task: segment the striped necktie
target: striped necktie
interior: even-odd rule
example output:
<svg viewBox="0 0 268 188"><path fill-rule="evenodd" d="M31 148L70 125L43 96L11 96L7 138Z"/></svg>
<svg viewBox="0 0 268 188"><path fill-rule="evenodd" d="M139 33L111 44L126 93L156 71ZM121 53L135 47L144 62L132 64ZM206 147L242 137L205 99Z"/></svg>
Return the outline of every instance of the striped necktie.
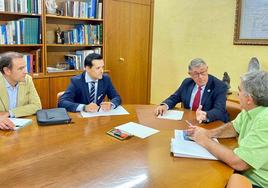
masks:
<svg viewBox="0 0 268 188"><path fill-rule="evenodd" d="M89 104L92 103L94 103L95 99L95 81L91 81L90 83L91 85L90 93L90 97Z"/></svg>

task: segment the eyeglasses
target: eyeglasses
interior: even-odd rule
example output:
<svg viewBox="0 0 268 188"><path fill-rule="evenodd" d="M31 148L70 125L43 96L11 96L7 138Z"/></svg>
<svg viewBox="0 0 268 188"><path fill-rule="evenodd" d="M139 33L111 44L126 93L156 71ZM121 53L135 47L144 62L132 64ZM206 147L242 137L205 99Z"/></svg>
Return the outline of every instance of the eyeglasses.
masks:
<svg viewBox="0 0 268 188"><path fill-rule="evenodd" d="M189 72L190 75L194 78L198 78L200 76L206 76L207 74L207 70L205 70L205 71L197 73L197 72L192 73L194 72Z"/></svg>

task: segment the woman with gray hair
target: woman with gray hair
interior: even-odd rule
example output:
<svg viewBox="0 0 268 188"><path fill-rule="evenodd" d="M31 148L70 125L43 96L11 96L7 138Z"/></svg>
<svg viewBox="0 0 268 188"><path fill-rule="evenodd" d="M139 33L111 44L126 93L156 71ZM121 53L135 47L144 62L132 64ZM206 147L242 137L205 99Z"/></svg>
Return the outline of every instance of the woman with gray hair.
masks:
<svg viewBox="0 0 268 188"><path fill-rule="evenodd" d="M204 147L216 157L226 163L234 169L240 172L250 180L254 187L268 187L268 142L268 73L264 71L256 71L252 72L249 72L241 76L241 81L238 88L239 92L238 96L242 110L236 118L235 120L215 129L207 130L203 128L194 126L187 130L188 135L195 141ZM233 150L226 147L212 140L212 138L229 138L231 137L238 137L238 147Z"/></svg>

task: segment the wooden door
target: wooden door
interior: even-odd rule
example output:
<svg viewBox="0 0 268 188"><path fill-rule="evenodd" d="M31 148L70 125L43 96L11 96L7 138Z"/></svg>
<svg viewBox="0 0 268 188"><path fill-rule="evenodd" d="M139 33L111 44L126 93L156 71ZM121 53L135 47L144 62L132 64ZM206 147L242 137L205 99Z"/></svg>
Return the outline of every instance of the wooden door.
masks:
<svg viewBox="0 0 268 188"><path fill-rule="evenodd" d="M110 71L110 75L115 86L122 98L123 103L134 104L144 104L149 103L150 83L150 65L151 51L150 47L151 35L150 36L151 28L151 16L152 6L149 0L140 1L133 1L107 0L105 4L105 58L106 68Z"/></svg>

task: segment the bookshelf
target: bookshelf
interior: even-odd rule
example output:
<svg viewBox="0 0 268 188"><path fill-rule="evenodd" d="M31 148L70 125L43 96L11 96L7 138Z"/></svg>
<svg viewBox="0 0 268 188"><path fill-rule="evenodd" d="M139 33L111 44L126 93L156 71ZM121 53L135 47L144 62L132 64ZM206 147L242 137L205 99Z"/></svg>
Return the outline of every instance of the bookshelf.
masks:
<svg viewBox="0 0 268 188"><path fill-rule="evenodd" d="M58 92L65 90L73 76L81 73L83 67L78 66L72 70L53 71L53 68L62 67L66 59L75 59L76 51L80 51L81 56L85 55L84 51L95 49L99 49L105 60L105 68L109 70L109 74L112 79L114 85L125 103L130 104L146 104L150 102L151 63L152 43L153 19L154 0L93 0L95 1L101 3L102 15L95 18L89 17L79 17L76 10L75 16L71 14L66 2L73 2L73 0L55 0L58 7L62 12L61 16L46 13L45 0L36 0L38 6L41 6L41 12L37 13L30 13L10 11L1 11L1 7L3 0L0 0L0 24L4 24L9 21L18 20L24 18L38 18L40 21L40 43L36 44L1 44L0 52L13 51L36 54L41 57L38 58L39 70L34 69L31 74L33 75L35 85L41 99L43 108L49 108L56 107L56 96ZM68 35L68 31L72 30L78 25L102 25L102 34L98 42L81 42L56 43L56 32L59 27L61 31L65 31L66 38ZM80 2L91 2L92 0L75 0L78 4L70 5L78 7ZM31 2L35 0L6 0L8 1ZM67 53L69 57L64 58ZM68 14L65 13L68 9Z"/></svg>
<svg viewBox="0 0 268 188"><path fill-rule="evenodd" d="M75 72L78 70L83 70L83 61L86 55L94 50L99 52L97 53L103 53L102 38L100 38L101 33L103 25L102 13L98 14L99 7L100 5L102 10L102 1L98 0L82 1L69 1L57 0L56 2L58 9L62 11L60 15L56 15L49 13L44 12L45 48L46 73L49 74L51 73L54 74L53 68L60 68L64 67L64 65Z"/></svg>
<svg viewBox="0 0 268 188"><path fill-rule="evenodd" d="M20 52L24 54L24 58L27 64L27 71L31 74L43 74L44 70L43 59L42 53L44 52L43 39L42 22L43 18L42 11L42 5L41 0L34 0L28 3L24 1L15 0L12 4L10 0L0 0L0 46L1 44L0 53L8 51L16 51Z"/></svg>
<svg viewBox="0 0 268 188"><path fill-rule="evenodd" d="M0 53L8 51L16 51L30 56L24 58L29 61L29 73L33 77L36 88L41 99L43 108L49 108L56 107L56 96L58 92L65 90L69 83L72 76L79 74L83 71L83 60L85 56L93 50L104 55L104 48L102 36L103 30L103 19L102 12L103 0L91 0L87 1L81 0L54 0L59 11L57 15L48 11L46 5L46 0L13 0L13 5L10 0L0 0ZM15 27L15 34L6 33L1 32L8 28L12 28ZM22 24L24 30L18 31ZM35 35L38 35L38 38L31 38ZM57 36L57 30L61 34ZM7 35L6 39L3 35Z"/></svg>

